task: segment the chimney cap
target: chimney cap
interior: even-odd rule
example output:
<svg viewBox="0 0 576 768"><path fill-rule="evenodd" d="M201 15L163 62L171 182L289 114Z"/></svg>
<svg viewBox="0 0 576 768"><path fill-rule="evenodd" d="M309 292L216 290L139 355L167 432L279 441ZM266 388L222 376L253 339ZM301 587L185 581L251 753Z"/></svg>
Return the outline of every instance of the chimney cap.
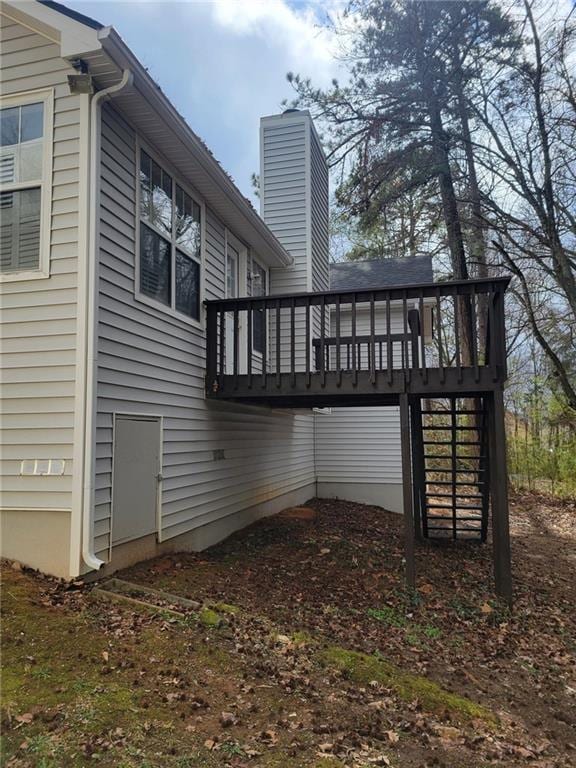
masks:
<svg viewBox="0 0 576 768"><path fill-rule="evenodd" d="M300 112L300 110L295 108L287 108L289 109L285 109L282 114L287 114L296 113Z"/></svg>

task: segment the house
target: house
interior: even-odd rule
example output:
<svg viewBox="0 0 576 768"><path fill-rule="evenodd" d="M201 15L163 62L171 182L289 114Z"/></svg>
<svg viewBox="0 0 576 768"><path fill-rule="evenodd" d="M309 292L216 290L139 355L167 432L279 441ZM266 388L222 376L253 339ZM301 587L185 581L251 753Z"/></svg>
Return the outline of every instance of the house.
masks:
<svg viewBox="0 0 576 768"><path fill-rule="evenodd" d="M261 216L253 208L114 30L50 0L1 3L2 233L0 279L2 283L2 555L66 579L93 572L103 574L162 552L203 549L256 519L318 495L372 502L405 514L408 552L416 532L431 535L422 398L448 397L456 420L458 396L478 396L494 431L498 428L504 378L502 279L433 284L429 259L387 264L328 265L328 168L311 117L306 111L290 111L261 120ZM493 525L498 529L500 588L506 590L507 529L505 487L500 481L492 498ZM490 309L490 335L473 341L469 360L464 353L463 306L474 312L482 299ZM458 531L457 464L454 454L450 482L454 538ZM490 462L493 480L503 457L495 440ZM485 484L481 512L483 539L488 512Z"/></svg>

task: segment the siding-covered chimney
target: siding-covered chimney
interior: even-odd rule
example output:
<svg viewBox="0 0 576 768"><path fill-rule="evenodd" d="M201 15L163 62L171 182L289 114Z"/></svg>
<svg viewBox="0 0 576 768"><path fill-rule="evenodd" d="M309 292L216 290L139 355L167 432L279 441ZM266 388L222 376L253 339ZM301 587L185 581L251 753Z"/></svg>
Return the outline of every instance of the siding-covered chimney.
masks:
<svg viewBox="0 0 576 768"><path fill-rule="evenodd" d="M294 263L290 268L272 269L270 277L270 293L277 294L328 290L329 286L329 174L323 151L309 111L288 110L282 114L262 118L260 135L261 151L260 184L261 214L265 222L294 259ZM303 370L305 359L305 318L303 309L297 309L295 320L295 355L297 368ZM288 371L290 350L288 341L289 323L288 310L282 310L281 322L283 342L281 348L281 367ZM317 306L311 309L311 336L319 336L320 311ZM275 365L274 352L271 348L271 364ZM275 333L273 320L271 332Z"/></svg>
<svg viewBox="0 0 576 768"><path fill-rule="evenodd" d="M275 293L328 290L328 251L329 247L328 216L329 199L327 163L309 111L288 110L282 114L261 118L261 161L260 176L261 216L294 259L294 265L289 269L274 269L271 278L271 291Z"/></svg>

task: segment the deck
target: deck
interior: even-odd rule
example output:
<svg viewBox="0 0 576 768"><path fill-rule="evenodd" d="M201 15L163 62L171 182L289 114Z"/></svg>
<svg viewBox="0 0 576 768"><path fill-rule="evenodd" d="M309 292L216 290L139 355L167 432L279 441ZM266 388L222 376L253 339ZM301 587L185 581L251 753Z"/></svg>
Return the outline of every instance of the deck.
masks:
<svg viewBox="0 0 576 768"><path fill-rule="evenodd" d="M336 291L207 301L207 354L206 393L208 398L277 407L302 408L337 406L397 405L401 394L430 397L454 394L473 396L501 389L507 376L504 329L504 295L509 278L457 281L364 291Z"/></svg>
<svg viewBox="0 0 576 768"><path fill-rule="evenodd" d="M262 406L305 409L334 406L400 406L400 414L406 577L410 589L416 585L414 540L449 534L453 540L474 536L485 542L490 514L492 522L496 592L510 604L512 600L503 393L506 376L506 355L504 299L508 277L404 286L384 289L336 291L227 299L207 302L206 397L213 401L228 401ZM435 398L450 403L451 424L436 423L435 432L450 435L447 441L435 435L426 417L438 413L443 419L447 411L429 410ZM462 455L462 446L471 448L467 455Z"/></svg>

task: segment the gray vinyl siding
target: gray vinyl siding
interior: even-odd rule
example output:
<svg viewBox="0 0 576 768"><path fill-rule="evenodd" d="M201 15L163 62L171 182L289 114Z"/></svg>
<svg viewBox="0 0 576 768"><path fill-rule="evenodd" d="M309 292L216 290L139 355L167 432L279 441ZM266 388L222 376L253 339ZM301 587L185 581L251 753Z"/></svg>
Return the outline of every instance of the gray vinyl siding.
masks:
<svg viewBox="0 0 576 768"><path fill-rule="evenodd" d="M261 198L263 219L295 261L289 269L272 269L270 275L270 293L275 294L302 292L310 289L309 274L309 221L307 201L309 192L308 152L307 148L309 127L301 118L296 118L262 125L261 150ZM290 367L290 310L281 310L280 317L281 350L280 357L281 370L288 371ZM305 360L305 312L300 308L295 311L296 366L303 371ZM276 313L270 314L270 361L273 371L276 366Z"/></svg>
<svg viewBox="0 0 576 768"><path fill-rule="evenodd" d="M264 220L295 260L291 268L271 271L271 294L327 290L329 282L328 265L328 169L311 118L307 112L285 114L263 119L261 126L261 209ZM306 321L304 309L298 308L295 312L295 362L297 370L305 370ZM289 371L291 359L290 340L290 310L281 311L281 371ZM311 327L313 337L320 334L320 309L314 306L311 311ZM271 344L271 365L275 367L275 346L276 320L274 315L270 322Z"/></svg>
<svg viewBox="0 0 576 768"><path fill-rule="evenodd" d="M329 412L317 413L315 417L315 450L317 482L340 484L358 483L363 484L401 484L401 453L399 408L395 407L357 408L334 408ZM368 310L358 310L355 333L362 335L370 335L370 314ZM392 333L403 333L403 318L401 306L394 306L391 311L390 322ZM378 309L375 313L375 334L385 334L387 330L386 310ZM351 335L351 316L349 311L343 313L341 320L341 335ZM402 367L402 354L400 345L393 345L393 368ZM363 357L359 364L362 369L368 369L368 359ZM383 365L387 363L387 350L383 348ZM344 349L342 353L342 364L346 365ZM334 315L331 320L333 334L335 326ZM377 348L376 358L379 365L379 352Z"/></svg>
<svg viewBox="0 0 576 768"><path fill-rule="evenodd" d="M329 413L319 413L315 414L316 450L316 470L318 483L341 483L396 484L401 483L401 462L399 409L395 407L363 408L335 408Z"/></svg>
<svg viewBox="0 0 576 768"><path fill-rule="evenodd" d="M54 88L54 121L51 222L50 229L50 278L2 283L1 344L2 383L1 387L2 507L8 509L71 509L76 363L76 350L79 152L80 121L79 98L69 94L66 77L73 70L59 55L59 47L25 27L0 15L1 76L1 94L7 95L49 88ZM20 476L22 459L65 459L65 475L49 477Z"/></svg>
<svg viewBox="0 0 576 768"><path fill-rule="evenodd" d="M273 293L286 293L306 290L308 286L308 220L306 198L308 193L307 152L306 148L308 127L304 121L288 121L286 125L273 124L269 126L264 123L262 129L261 194L263 219L295 260L289 269L271 269L271 287Z"/></svg>
<svg viewBox="0 0 576 768"><path fill-rule="evenodd" d="M370 312L367 305L357 305L356 320L356 336L369 336L371 332ZM391 306L390 318L391 334L404 334L404 323L401 304L397 304ZM387 319L385 307L376 303L374 315L374 329L375 335L387 335ZM352 318L351 311L343 303L341 312L340 327L340 336L351 336L352 330ZM395 341L392 345L392 368L399 369L403 367L403 356L402 343ZM359 368L365 370L369 369L367 354L367 344L362 344L361 357L357 362ZM387 367L387 345L382 343L382 366ZM334 337L336 326L334 309L331 314L331 332ZM376 364L380 367L380 351L379 344L375 344ZM341 351L341 358L343 366L346 350L342 346ZM331 364L336 365L334 350L331 350ZM411 359L411 347L408 343L407 353L409 362Z"/></svg>
<svg viewBox="0 0 576 768"><path fill-rule="evenodd" d="M163 416L162 536L164 540L314 483L313 422L312 415L206 402L204 396L205 332L161 310L135 300L135 134L111 106L104 106L102 128L102 172L97 409L97 462L96 473L95 550L106 560L110 542L113 423L113 412L149 413ZM223 298L225 233L223 224L207 209L204 275L205 298Z"/></svg>

